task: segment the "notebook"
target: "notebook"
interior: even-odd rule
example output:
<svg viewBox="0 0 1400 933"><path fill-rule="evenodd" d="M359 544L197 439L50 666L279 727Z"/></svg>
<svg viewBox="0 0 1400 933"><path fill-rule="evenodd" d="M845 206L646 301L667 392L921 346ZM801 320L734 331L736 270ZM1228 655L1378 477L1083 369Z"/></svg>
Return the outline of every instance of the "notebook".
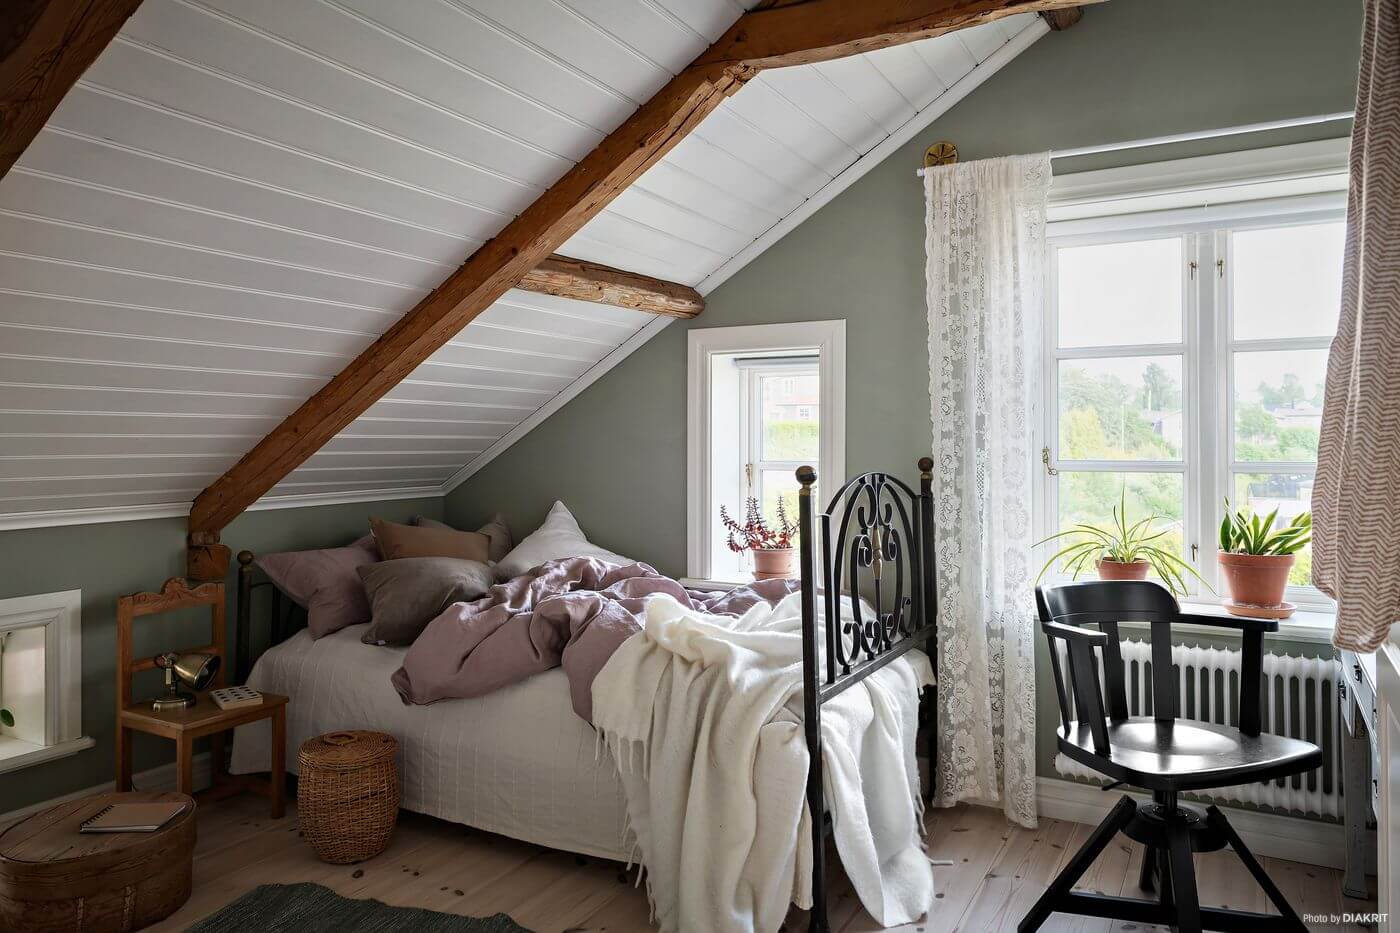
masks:
<svg viewBox="0 0 1400 933"><path fill-rule="evenodd" d="M186 808L183 802L159 802L150 803L116 804L107 807L80 824L80 833L155 832Z"/></svg>

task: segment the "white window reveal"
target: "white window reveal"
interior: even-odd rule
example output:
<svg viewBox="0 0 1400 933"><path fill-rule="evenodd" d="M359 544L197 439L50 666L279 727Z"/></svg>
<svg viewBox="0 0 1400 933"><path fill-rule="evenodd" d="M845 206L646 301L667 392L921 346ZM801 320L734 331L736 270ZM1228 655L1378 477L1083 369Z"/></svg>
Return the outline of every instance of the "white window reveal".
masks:
<svg viewBox="0 0 1400 933"><path fill-rule="evenodd" d="M76 590L0 600L0 708L8 712L0 723L0 773L67 756L94 746L92 738L81 736L81 592Z"/></svg>
<svg viewBox="0 0 1400 933"><path fill-rule="evenodd" d="M775 521L780 507L795 522L797 515L796 468L807 464L818 469L818 491L844 476L844 321L830 321L690 330L688 372L689 445L688 460L688 577L697 581L741 582L751 577L750 557L729 551L720 515L721 505L742 524L746 499L755 498L766 520Z"/></svg>

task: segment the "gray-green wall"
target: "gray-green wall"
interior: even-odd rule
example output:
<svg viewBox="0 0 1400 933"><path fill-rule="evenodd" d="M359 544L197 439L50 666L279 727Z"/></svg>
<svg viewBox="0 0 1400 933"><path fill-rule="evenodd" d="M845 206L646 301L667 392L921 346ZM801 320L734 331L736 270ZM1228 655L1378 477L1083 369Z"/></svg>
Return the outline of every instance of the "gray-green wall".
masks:
<svg viewBox="0 0 1400 933"><path fill-rule="evenodd" d="M673 324L447 497L448 520L465 528L502 509L516 528L532 528L556 497L567 502L590 537L613 550L649 560L666 573L686 572L686 332L687 328L839 318L847 320L847 472L894 468L913 478L915 462L930 446L921 187L913 174L929 142L954 140L964 160L1126 140L1346 110L1354 105L1361 4L1357 0L1113 0L1087 8L1082 22L1067 32L1045 36L905 146L707 297L707 310L692 324ZM1057 172L1073 171L1344 135L1350 127L1335 124L1056 163ZM1041 720L1053 717L1053 694L1041 676ZM1053 736L1041 729L1040 771L1047 774Z"/></svg>
<svg viewBox="0 0 1400 933"><path fill-rule="evenodd" d="M71 757L0 775L0 813L110 781L114 775L115 669L115 609L118 596L159 588L165 579L184 574L185 519L164 519L19 530L0 532L0 598L75 589L82 590L82 734L95 738L97 746ZM222 540L236 552L247 548L257 553L342 545L368 532L368 515L403 521L416 514L442 518L442 498L246 512L223 531ZM140 654L202 644L208 638L207 623L155 622L138 633L137 648ZM139 735L134 753L136 772L173 760L172 743ZM228 579L230 634L233 620L233 568Z"/></svg>

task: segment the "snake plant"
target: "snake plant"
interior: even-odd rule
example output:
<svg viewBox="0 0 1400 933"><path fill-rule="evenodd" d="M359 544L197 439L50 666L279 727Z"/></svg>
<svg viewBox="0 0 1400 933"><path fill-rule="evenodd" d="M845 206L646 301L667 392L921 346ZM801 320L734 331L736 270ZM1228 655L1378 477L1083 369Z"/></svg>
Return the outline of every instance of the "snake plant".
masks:
<svg viewBox="0 0 1400 933"><path fill-rule="evenodd" d="M1061 559L1065 560L1066 569L1076 580L1080 573L1101 559L1128 564L1144 560L1175 595L1185 595L1187 591L1185 576L1189 575L1205 584L1196 570L1171 548L1158 543L1170 532L1170 528L1156 528L1161 516L1150 515L1130 523L1127 516L1125 489L1118 505L1113 508L1111 527L1106 529L1082 522L1037 542L1036 546L1057 540L1068 539L1072 542L1052 555L1041 570L1037 582Z"/></svg>
<svg viewBox="0 0 1400 933"><path fill-rule="evenodd" d="M1251 510L1233 509L1226 498L1224 515L1219 532L1220 552L1264 556L1282 556L1291 555L1302 549L1311 539L1312 517L1309 511L1302 512L1287 524L1275 529L1278 507L1262 519Z"/></svg>

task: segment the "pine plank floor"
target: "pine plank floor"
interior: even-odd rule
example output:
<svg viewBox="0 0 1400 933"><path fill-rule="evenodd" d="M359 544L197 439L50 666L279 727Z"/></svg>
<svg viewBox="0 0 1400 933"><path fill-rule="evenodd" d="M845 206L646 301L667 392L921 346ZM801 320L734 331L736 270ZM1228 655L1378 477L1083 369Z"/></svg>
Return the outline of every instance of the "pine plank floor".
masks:
<svg viewBox="0 0 1400 933"><path fill-rule="evenodd" d="M260 884L308 881L325 885L345 896L481 917L503 911L535 933L627 933L651 930L645 893L634 885L635 875L616 863L578 857L405 812L389 849L374 859L351 867L321 864L300 836L294 806L282 821L269 820L264 800L246 796L203 807L199 813L193 896L178 913L150 930L180 932ZM1046 818L1034 832L1008 825L997 810L963 806L928 812L930 856L954 863L935 868L938 897L932 915L900 929L904 933L951 933L955 931L1010 931L1066 860L1084 841L1091 827ZM1300 913L1372 912L1375 904L1342 898L1337 870L1267 858L1265 867ZM1236 859L1226 851L1196 856L1202 904L1263 910L1266 900ZM1135 895L1141 849L1119 838L1106 850L1086 876L1080 889ZM833 931L867 933L881 929L861 907L847 879L839 875L832 880L828 902ZM1165 930L1056 914L1042 929L1062 933ZM806 930L806 916L794 909L785 928L793 933ZM1363 927L1315 925L1312 929L1360 931Z"/></svg>

